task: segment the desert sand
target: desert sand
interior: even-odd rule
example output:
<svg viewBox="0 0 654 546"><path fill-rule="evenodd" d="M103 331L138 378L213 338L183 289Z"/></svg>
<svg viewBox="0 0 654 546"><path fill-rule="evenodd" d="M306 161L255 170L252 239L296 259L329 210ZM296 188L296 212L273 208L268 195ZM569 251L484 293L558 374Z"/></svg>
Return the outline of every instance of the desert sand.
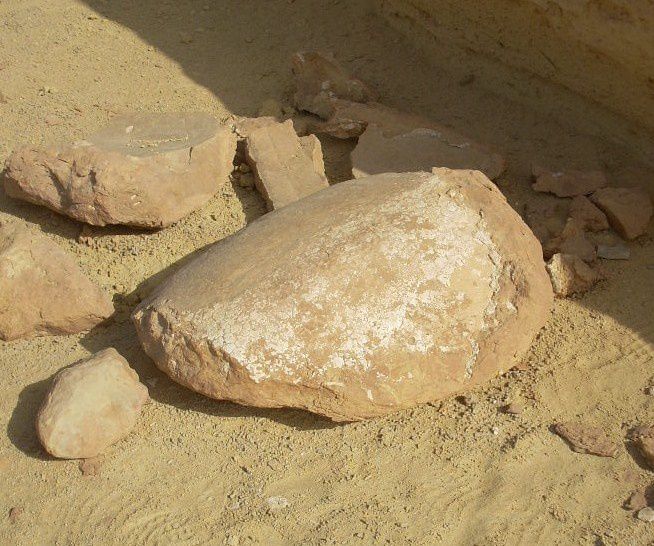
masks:
<svg viewBox="0 0 654 546"><path fill-rule="evenodd" d="M46 209L10 199L0 192L0 218L26 222L73 253L89 277L115 296L116 317L85 334L0 343L0 419L0 544L55 544L448 544L652 544L654 524L639 521L621 506L631 492L654 482L654 474L626 447L625 434L633 425L654 424L654 397L644 391L654 383L654 229L630 244L631 260L600 262L606 279L582 298L557 301L551 318L520 367L469 394L369 421L341 426L301 411L252 409L204 398L170 381L142 352L129 316L133 307L195 251L240 229L267 210L257 190L227 184L208 204L170 228L154 232L115 227L90 227L91 238L78 243L81 225ZM505 98L505 92L474 75L478 60L460 51L457 59L439 57L437 47L430 55L387 25L367 1L279 0L142 0L5 0L0 6L0 162L18 145L74 140L96 130L114 116L135 111L205 111L228 123L236 115L255 115L266 98L287 102L291 90L290 56L297 50L311 48L332 51L347 68L379 91L385 104L431 118L504 152L509 169L495 182L516 210L556 198L531 191L531 162L585 169L602 168L615 185L643 185L653 194L652 157L627 141L590 130L603 112L534 77L533 91L551 97L550 110ZM83 476L76 461L58 461L48 456L38 443L33 420L52 376L63 367L106 347L114 347L133 365L152 396L132 434L105 452L98 476ZM555 422L578 419L603 428L622 446L615 459L575 453L550 428ZM321 137L330 184L351 178L349 155L355 142ZM511 401L523 405L520 415L504 414L499 408Z"/></svg>

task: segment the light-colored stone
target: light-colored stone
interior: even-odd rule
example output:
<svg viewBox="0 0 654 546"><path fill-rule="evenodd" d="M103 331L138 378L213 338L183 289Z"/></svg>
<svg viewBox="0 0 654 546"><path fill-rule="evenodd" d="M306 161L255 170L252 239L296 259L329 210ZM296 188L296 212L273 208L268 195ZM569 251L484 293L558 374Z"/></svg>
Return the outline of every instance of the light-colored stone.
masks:
<svg viewBox="0 0 654 546"><path fill-rule="evenodd" d="M579 257L571 254L562 254L558 253L553 256L547 264L547 268L555 294L562 297L566 297L578 293L582 293L591 288L594 284L600 280L600 276Z"/></svg>
<svg viewBox="0 0 654 546"><path fill-rule="evenodd" d="M37 434L44 448L52 455L59 458L88 458L95 457L129 433L134 426L143 405L149 400L147 388L139 382L137 374L132 370L127 362L115 349L110 348L99 352L59 372L56 376L39 411L36 422Z"/></svg>
<svg viewBox="0 0 654 546"><path fill-rule="evenodd" d="M292 71L295 79L296 91L294 98L295 105L298 109L312 113L327 119L333 112L332 99L338 98L356 102L366 102L375 98L376 94L362 81L350 76L332 55L311 51L297 52L292 58Z"/></svg>
<svg viewBox="0 0 654 546"><path fill-rule="evenodd" d="M637 514L637 518L642 521L650 523L654 522L654 507L646 507L639 510Z"/></svg>
<svg viewBox="0 0 654 546"><path fill-rule="evenodd" d="M604 259L613 260L630 260L630 250L628 246L622 243L613 245L599 244L597 246L597 257Z"/></svg>
<svg viewBox="0 0 654 546"><path fill-rule="evenodd" d="M432 173L387 174L340 183L258 219L242 231L217 243L175 274L134 312L134 320L141 342L156 364L176 381L206 395L252 406L304 408L342 422L374 417L467 390L512 367L521 358L548 317L553 297L538 241L494 185L480 172L439 169Z"/></svg>
<svg viewBox="0 0 654 546"><path fill-rule="evenodd" d="M569 218L561 234L547 242L543 247L543 252L546 258L551 258L555 253L570 254L575 255L587 262L592 262L596 257L596 251L595 246L587 237L582 225L575 219Z"/></svg>
<svg viewBox="0 0 654 546"><path fill-rule="evenodd" d="M205 204L228 179L235 151L236 137L229 129L222 127L208 114L138 114L114 120L105 128L84 141L69 145L52 146L44 148L25 147L14 152L6 161L5 190L10 196L48 207L67 216L93 225L122 224L148 228L160 228L170 225Z"/></svg>
<svg viewBox="0 0 654 546"><path fill-rule="evenodd" d="M554 426L554 432L566 441L570 446L572 450L579 453L590 454L606 457L616 457L619 448L618 444L609 438L601 428L578 422L570 422L566 423L559 423Z"/></svg>
<svg viewBox="0 0 654 546"><path fill-rule="evenodd" d="M320 143L315 136L298 137L294 130L292 122L289 120L285 122L266 125L250 132L247 141L246 153L248 162L255 175L256 186L265 199L269 210L277 209L329 186L325 173Z"/></svg>
<svg viewBox="0 0 654 546"><path fill-rule="evenodd" d="M645 232L652 216L653 211L651 198L647 191L641 188L603 188L592 194L591 199L607 216L610 224L621 236L627 239L634 239Z"/></svg>
<svg viewBox="0 0 654 546"><path fill-rule="evenodd" d="M86 277L75 261L73 256L45 236L16 223L0 222L0 339L9 340L34 336L70 334L88 330L113 314L114 308L108 295Z"/></svg>
<svg viewBox="0 0 654 546"><path fill-rule="evenodd" d="M577 221L584 229L596 232L604 230L609 228L608 220L605 214L598 208L584 195L580 195L573 198L569 210L569 216Z"/></svg>
<svg viewBox="0 0 654 546"><path fill-rule="evenodd" d="M271 117L280 121L283 117L282 105L277 100L273 99L266 99L262 104L258 112L258 117Z"/></svg>
<svg viewBox="0 0 654 546"><path fill-rule="evenodd" d="M556 171L546 171L534 166L534 173L536 177L536 182L531 186L535 191L552 193L560 197L572 197L580 195L588 195L600 188L607 186L608 182L604 173L600 171L580 171L576 170Z"/></svg>

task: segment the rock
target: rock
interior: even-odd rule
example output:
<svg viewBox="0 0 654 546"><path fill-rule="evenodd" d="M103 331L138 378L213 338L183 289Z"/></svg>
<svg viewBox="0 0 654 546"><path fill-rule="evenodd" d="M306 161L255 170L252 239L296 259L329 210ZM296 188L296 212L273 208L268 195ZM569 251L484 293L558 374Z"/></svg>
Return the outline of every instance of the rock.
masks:
<svg viewBox="0 0 654 546"><path fill-rule="evenodd" d="M610 224L621 236L627 239L634 239L645 232L652 215L652 202L648 193L642 188L603 188L592 194L591 199L607 216Z"/></svg>
<svg viewBox="0 0 654 546"><path fill-rule="evenodd" d="M133 317L143 347L163 371L176 381L207 396L260 407L298 407L342 421L370 418L468 390L515 365L549 316L553 297L538 243L496 187L479 172L438 169L431 173L386 174L337 184L260 218L233 236L221 240L169 278L167 282L137 308Z"/></svg>
<svg viewBox="0 0 654 546"><path fill-rule="evenodd" d="M265 126L251 132L247 138L247 160L255 175L256 186L265 199L269 210L277 209L322 189L330 187L324 172L320 143L315 136L297 137L291 120L281 123Z"/></svg>
<svg viewBox="0 0 654 546"><path fill-rule="evenodd" d="M605 214L598 208L584 195L580 195L573 198L569 211L569 216L578 222L584 229L592 231L601 231L609 228L608 220Z"/></svg>
<svg viewBox="0 0 654 546"><path fill-rule="evenodd" d="M454 138L435 129L425 128L415 129L409 132L393 136L385 136L383 130L375 125L369 125L359 138L358 143L351 155L353 177L358 178L388 172L410 172L423 171L430 172L433 167L446 167L452 169L466 169L479 170L492 179L497 178L504 171L504 163L502 159L468 139L461 137Z"/></svg>
<svg viewBox="0 0 654 546"><path fill-rule="evenodd" d="M608 181L602 171L581 171L573 170L553 172L541 170L535 167L536 182L531 186L535 191L552 193L560 197L571 197L590 194L599 189L608 185Z"/></svg>
<svg viewBox="0 0 654 546"><path fill-rule="evenodd" d="M16 524L21 518L25 510L21 507L12 507L9 511L9 519L12 524Z"/></svg>
<svg viewBox="0 0 654 546"><path fill-rule="evenodd" d="M568 207L559 200L553 202L540 199L535 203L529 203L525 205L524 214L526 223L527 223L541 243L545 245L552 239L559 236L562 232L565 226L568 216Z"/></svg>
<svg viewBox="0 0 654 546"><path fill-rule="evenodd" d="M640 429L633 432L633 441L634 445L639 452L643 459L650 469L654 470L654 427L641 427Z"/></svg>
<svg viewBox="0 0 654 546"><path fill-rule="evenodd" d="M640 425L635 427L629 431L628 438L631 440L635 440L642 437L649 438L654 438L654 427L644 425Z"/></svg>
<svg viewBox="0 0 654 546"><path fill-rule="evenodd" d="M523 412L523 408L521 404L517 403L512 403L505 405L502 409L503 412L507 414L514 415L518 415L522 413Z"/></svg>
<svg viewBox="0 0 654 546"><path fill-rule="evenodd" d="M624 507L629 510L639 510L647 506L648 502L644 491L638 490L640 491L634 491L630 496L624 503Z"/></svg>
<svg viewBox="0 0 654 546"><path fill-rule="evenodd" d="M554 426L554 432L566 441L570 446L572 450L579 453L590 454L606 457L616 457L619 446L608 438L602 429L577 422L571 422L569 423L559 423Z"/></svg>
<svg viewBox="0 0 654 546"><path fill-rule="evenodd" d="M271 117L277 120L281 120L284 114L283 113L281 104L277 101L273 99L266 99L262 104L258 112L258 117Z"/></svg>
<svg viewBox="0 0 654 546"><path fill-rule="evenodd" d="M362 81L351 77L331 55L312 51L297 52L292 58L292 71L295 79L296 91L294 98L295 105L298 109L312 113L324 118L328 117L333 113L332 99L337 98L355 102L366 102L376 98L376 94Z"/></svg>
<svg viewBox="0 0 654 546"><path fill-rule="evenodd" d="M640 509L637 514L637 518L642 521L647 522L654 522L654 508L650 507L646 507L641 509Z"/></svg>
<svg viewBox="0 0 654 546"><path fill-rule="evenodd" d="M597 257L604 259L613 260L630 260L630 251L629 247L624 244L620 243L615 245L597 244Z"/></svg>
<svg viewBox="0 0 654 546"><path fill-rule="evenodd" d="M551 258L546 267L551 279L554 292L557 296L563 297L567 297L573 294L585 292L600 280L600 276L582 260L578 256L570 254L563 254L557 253Z"/></svg>
<svg viewBox="0 0 654 546"><path fill-rule="evenodd" d="M570 254L575 255L585 261L588 262L594 261L596 257L596 252L594 244L589 241L582 226L576 220L569 218L561 234L547 242L543 247L543 253L546 258L551 258L555 253Z"/></svg>
<svg viewBox="0 0 654 546"><path fill-rule="evenodd" d="M88 279L76 263L74 257L45 236L17 224L0 222L0 339L11 340L35 336L72 334L88 330L113 314L114 310L111 300L101 289Z"/></svg>
<svg viewBox="0 0 654 546"><path fill-rule="evenodd" d="M112 347L99 352L59 372L55 378L37 415L36 426L38 436L44 448L52 455L59 458L94 458L129 433L134 426L143 406L148 400L148 389L139 382L137 374L132 370L126 360Z"/></svg>
<svg viewBox="0 0 654 546"><path fill-rule="evenodd" d="M4 185L8 195L50 208L77 220L95 225L120 224L149 228L160 228L170 225L205 204L228 179L235 151L235 136L207 114L138 114L116 120L87 140L73 144L41 148L25 147L14 152L7 160Z"/></svg>
<svg viewBox="0 0 654 546"><path fill-rule="evenodd" d="M99 475L103 463L102 459L96 457L81 460L78 466L83 476L94 476Z"/></svg>

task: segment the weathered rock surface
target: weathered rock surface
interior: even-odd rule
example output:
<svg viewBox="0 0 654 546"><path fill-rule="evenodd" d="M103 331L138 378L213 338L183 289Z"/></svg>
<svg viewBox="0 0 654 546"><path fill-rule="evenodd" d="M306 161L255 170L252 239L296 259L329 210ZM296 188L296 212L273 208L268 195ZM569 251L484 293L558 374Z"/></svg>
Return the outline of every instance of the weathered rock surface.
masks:
<svg viewBox="0 0 654 546"><path fill-rule="evenodd" d="M325 173L320 142L314 135L298 137L294 130L291 120L282 123L266 124L250 132L246 140L247 146L246 151L248 163L254 172L256 186L265 199L269 210L277 209L329 186Z"/></svg>
<svg viewBox="0 0 654 546"><path fill-rule="evenodd" d="M546 266L551 279L554 292L557 296L566 297L578 293L583 293L589 289L600 280L600 276L582 260L577 256L569 254L559 254L554 255Z"/></svg>
<svg viewBox="0 0 654 546"><path fill-rule="evenodd" d="M294 98L295 105L298 109L313 113L323 118L329 118L333 112L332 99L337 98L357 102L366 102L375 98L377 94L360 80L350 76L338 62L330 55L313 51L297 52L292 58L292 70L295 79L296 91Z"/></svg>
<svg viewBox="0 0 654 546"><path fill-rule="evenodd" d="M618 444L612 441L600 428L577 422L572 422L568 423L559 423L554 426L555 433L565 440L570 446L572 450L579 453L590 454L606 457L615 457L619 448Z"/></svg>
<svg viewBox="0 0 654 546"><path fill-rule="evenodd" d="M596 232L604 230L609 228L609 224L606 215L589 200L586 196L581 195L573 198L570 206L569 213L570 217L576 220L584 229Z"/></svg>
<svg viewBox="0 0 654 546"><path fill-rule="evenodd" d="M134 320L142 345L158 366L176 381L206 395L253 406L302 408L342 421L370 418L466 390L514 366L548 317L553 297L538 241L494 185L479 172L438 169L431 173L387 174L340 183L256 220L242 231L214 245L172 277L134 312Z"/></svg>
<svg viewBox="0 0 654 546"><path fill-rule="evenodd" d="M642 188L602 188L591 195L591 199L607 216L610 224L621 236L627 239L634 239L645 232L651 218L653 210L650 195Z"/></svg>
<svg viewBox="0 0 654 546"><path fill-rule="evenodd" d="M600 171L580 171L576 170L560 171L553 172L534 167L534 174L536 177L536 182L531 186L535 191L552 193L560 197L572 197L580 195L588 195L595 191L608 185L608 181L604 173Z"/></svg>
<svg viewBox="0 0 654 546"><path fill-rule="evenodd" d="M622 244L611 245L601 244L597 244L597 257L599 258L611 260L630 260L630 250L628 246L622 243Z"/></svg>
<svg viewBox="0 0 654 546"><path fill-rule="evenodd" d="M7 195L47 207L78 220L94 225L123 224L148 228L158 228L170 225L206 203L228 179L235 151L236 137L229 129L220 126L216 120L206 114L137 114L112 121L107 127L85 140L74 144L42 148L26 147L16 151L7 159L4 184Z"/></svg>
<svg viewBox="0 0 654 546"><path fill-rule="evenodd" d="M56 376L39 411L36 422L37 434L44 448L52 455L59 458L88 458L96 456L129 433L134 426L143 405L149 400L147 388L139 382L137 374L132 370L127 362L115 349L110 348L99 352L59 372Z"/></svg>
<svg viewBox="0 0 654 546"><path fill-rule="evenodd" d="M529 203L525 205L524 214L525 220L541 243L545 245L552 239L559 236L562 232L566 224L568 217L569 206L565 203L559 202L550 202L546 200L539 200L534 203Z"/></svg>
<svg viewBox="0 0 654 546"><path fill-rule="evenodd" d="M631 437L635 446L639 452L643 459L650 469L654 470L654 427L647 427L641 426L631 433Z"/></svg>
<svg viewBox="0 0 654 546"><path fill-rule="evenodd" d="M551 258L555 253L570 254L575 255L587 262L593 261L596 257L596 250L595 246L587 237L583 227L576 219L569 218L563 230L559 236L553 238L543 246L543 252L546 258Z"/></svg>
<svg viewBox="0 0 654 546"><path fill-rule="evenodd" d="M0 339L6 340L43 335L71 334L88 330L113 314L114 310L110 297L87 278L70 254L45 236L17 224L0 222Z"/></svg>

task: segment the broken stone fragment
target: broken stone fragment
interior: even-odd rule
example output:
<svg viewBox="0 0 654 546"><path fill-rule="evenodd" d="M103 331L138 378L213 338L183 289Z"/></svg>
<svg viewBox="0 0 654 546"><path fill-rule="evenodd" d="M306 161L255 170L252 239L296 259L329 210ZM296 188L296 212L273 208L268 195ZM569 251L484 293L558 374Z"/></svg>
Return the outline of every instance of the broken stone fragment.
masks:
<svg viewBox="0 0 654 546"><path fill-rule="evenodd" d="M7 160L4 186L8 195L50 208L77 220L95 225L122 224L147 228L160 228L172 224L205 204L228 179L235 151L236 137L229 129L222 127L208 114L138 114L113 120L107 127L81 142L43 148L25 147L14 152Z"/></svg>
<svg viewBox="0 0 654 546"><path fill-rule="evenodd" d="M626 239L634 239L645 232L653 212L652 202L648 192L641 188L603 188L592 194L591 199L606 215L612 228Z"/></svg>
<svg viewBox="0 0 654 546"><path fill-rule="evenodd" d="M549 258L558 253L575 255L587 262L592 262L596 257L596 252L595 245L589 241L581 224L575 219L569 218L563 230L559 236L552 239L544 245L543 250L545 257Z"/></svg>
<svg viewBox="0 0 654 546"><path fill-rule="evenodd" d="M554 426L554 432L567 442L573 451L580 453L596 455L606 457L615 457L618 451L619 446L608 438L602 429L577 422L571 422L569 423L559 423Z"/></svg>
<svg viewBox="0 0 654 546"><path fill-rule="evenodd" d="M110 297L86 277L75 261L72 255L45 236L14 223L0 222L0 339L7 340L36 336L70 334L88 330L113 314L114 310Z"/></svg>
<svg viewBox="0 0 654 546"><path fill-rule="evenodd" d="M337 98L355 102L367 102L376 98L376 94L362 81L350 76L332 55L311 51L297 52L292 58L292 70L295 80L296 91L294 99L295 106L300 110L310 112L326 119L333 113L332 99Z"/></svg>
<svg viewBox="0 0 654 546"><path fill-rule="evenodd" d="M370 418L465 391L512 367L522 356L549 315L553 297L538 241L499 191L481 172L437 169L432 173L386 174L340 183L264 216L229 238L223 239L181 269L137 308L133 316L142 346L160 368L176 381L207 396L253 406L302 408L342 422Z"/></svg>
<svg viewBox="0 0 654 546"><path fill-rule="evenodd" d="M255 175L256 186L265 199L269 210L280 208L329 186L325 173L320 143L314 135L299 138L293 128L291 120L281 123L265 125L250 132L246 142L246 150L247 160Z"/></svg>
<svg viewBox="0 0 654 546"><path fill-rule="evenodd" d="M630 250L628 246L624 244L609 245L603 244L597 244L597 257L604 259L613 260L630 260Z"/></svg>
<svg viewBox="0 0 654 546"><path fill-rule="evenodd" d="M545 245L552 239L559 236L564 229L568 216L568 206L560 200L556 200L555 202L539 199L536 203L526 203L524 210L525 220L541 243Z"/></svg>
<svg viewBox="0 0 654 546"><path fill-rule="evenodd" d="M282 106L277 100L273 99L268 99L264 101L259 109L258 114L259 117L271 117L278 120L281 120L283 116Z"/></svg>
<svg viewBox="0 0 654 546"><path fill-rule="evenodd" d="M560 197L572 197L580 195L588 195L595 191L608 185L608 181L604 173L600 171L582 171L574 170L551 172L534 167L534 173L536 177L536 182L531 186L535 191L552 193Z"/></svg>
<svg viewBox="0 0 654 546"><path fill-rule="evenodd" d="M630 434L634 445L639 452L643 459L650 469L654 470L654 427L645 427L643 426L638 428Z"/></svg>
<svg viewBox="0 0 654 546"><path fill-rule="evenodd" d="M149 400L147 388L139 382L137 374L132 370L126 360L112 347L99 352L61 371L56 376L37 415L36 426L39 439L48 453L59 458L88 458L95 457L129 433L134 426L143 405Z"/></svg>
<svg viewBox="0 0 654 546"><path fill-rule="evenodd" d="M600 280L600 276L582 260L578 256L570 254L564 254L556 253L550 260L546 266L551 279L554 292L557 296L563 297L567 297L571 295L585 292Z"/></svg>
<svg viewBox="0 0 654 546"><path fill-rule="evenodd" d="M584 229L596 232L604 230L609 228L608 220L605 214L598 208L584 195L580 195L573 198L569 210L569 216L577 221Z"/></svg>

